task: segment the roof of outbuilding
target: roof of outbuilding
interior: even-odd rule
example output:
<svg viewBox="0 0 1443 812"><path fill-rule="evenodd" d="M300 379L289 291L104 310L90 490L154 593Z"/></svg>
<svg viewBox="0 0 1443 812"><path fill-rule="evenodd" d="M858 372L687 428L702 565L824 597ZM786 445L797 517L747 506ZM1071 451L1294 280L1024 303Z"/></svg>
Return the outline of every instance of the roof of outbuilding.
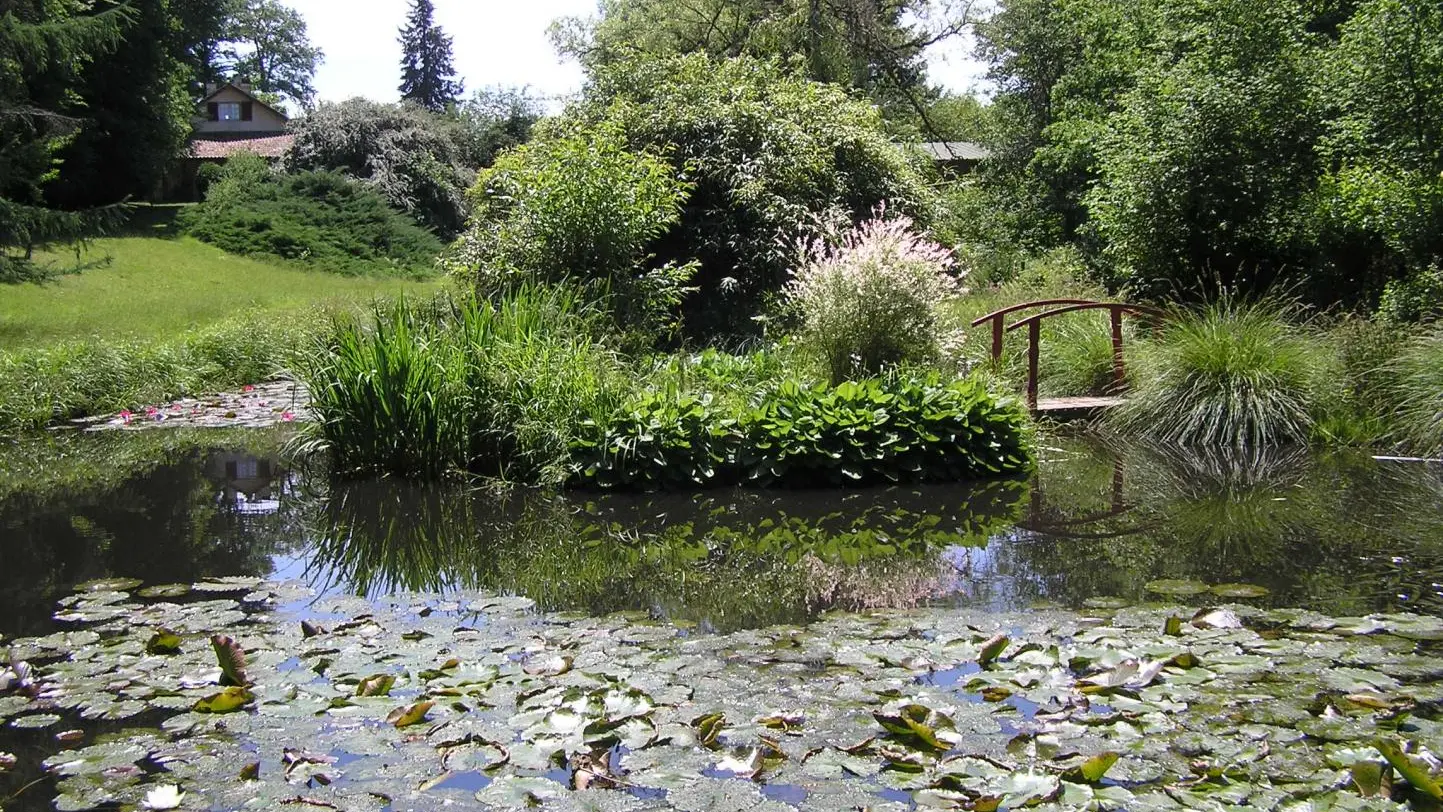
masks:
<svg viewBox="0 0 1443 812"><path fill-rule="evenodd" d="M288 133L257 137L212 139L198 138L191 140L188 157L199 159L226 159L240 152L250 152L268 158L281 158L294 142L294 136Z"/></svg>
<svg viewBox="0 0 1443 812"><path fill-rule="evenodd" d="M990 151L980 144L974 142L956 141L949 142L925 142L920 145L924 152L937 161L979 161L990 157Z"/></svg>

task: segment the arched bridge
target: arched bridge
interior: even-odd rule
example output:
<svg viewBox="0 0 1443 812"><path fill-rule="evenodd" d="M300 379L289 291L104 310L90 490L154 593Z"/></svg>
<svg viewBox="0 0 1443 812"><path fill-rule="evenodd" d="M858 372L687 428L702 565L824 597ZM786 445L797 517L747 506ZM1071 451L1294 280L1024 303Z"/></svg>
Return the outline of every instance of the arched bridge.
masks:
<svg viewBox="0 0 1443 812"><path fill-rule="evenodd" d="M1090 411L1115 405L1120 402L1126 386L1123 344L1122 318L1124 314L1157 320L1165 318L1167 313L1159 309L1143 305L1076 299L1046 299L1017 304L992 312L973 321L971 326L976 327L990 321L992 333L991 356L994 362L1001 360L1005 333L1026 327L1028 334L1028 367L1026 394L1028 408L1036 412ZM1113 363L1113 380L1106 397L1062 398L1038 402L1038 368L1040 348L1040 330L1042 320L1064 314L1097 309L1106 309L1110 315ZM1041 312L1023 316L1010 325L1006 323L1007 316L1045 307Z"/></svg>

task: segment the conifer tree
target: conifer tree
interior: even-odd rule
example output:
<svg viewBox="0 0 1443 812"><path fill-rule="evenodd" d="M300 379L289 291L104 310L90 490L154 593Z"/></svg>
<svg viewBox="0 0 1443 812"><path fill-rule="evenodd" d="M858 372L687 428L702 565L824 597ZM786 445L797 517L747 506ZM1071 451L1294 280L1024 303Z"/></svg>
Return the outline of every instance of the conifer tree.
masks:
<svg viewBox="0 0 1443 812"><path fill-rule="evenodd" d="M413 102L433 111L441 111L455 104L464 90L462 82L457 79L452 60L452 40L434 21L434 7L431 0L413 0L407 23L400 31L400 42L403 49L401 95L403 100Z"/></svg>
<svg viewBox="0 0 1443 812"><path fill-rule="evenodd" d="M105 56L120 44L123 32L135 16L128 6L115 6L98 13L75 15L58 4L18 0L0 0L0 53L7 55L0 63L0 282L18 281L39 275L29 258L36 247L77 242L105 225L114 224L124 213L119 207L79 211L62 211L45 206L44 187L57 176L56 153L71 139L81 122L65 112L71 102L78 67Z"/></svg>

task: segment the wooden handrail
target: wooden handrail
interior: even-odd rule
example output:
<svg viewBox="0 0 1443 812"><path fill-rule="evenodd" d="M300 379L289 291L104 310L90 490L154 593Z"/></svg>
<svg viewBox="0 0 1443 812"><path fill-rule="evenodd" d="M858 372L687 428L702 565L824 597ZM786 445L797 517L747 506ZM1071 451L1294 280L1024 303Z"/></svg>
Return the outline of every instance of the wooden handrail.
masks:
<svg viewBox="0 0 1443 812"><path fill-rule="evenodd" d="M991 351L993 362L1001 361L1004 333L1026 326L1028 330L1028 364L1027 401L1030 409L1036 411L1040 344L1040 324L1043 319L1067 313L1096 309L1107 309L1110 315L1113 351L1113 393L1120 392L1126 387L1125 370L1122 351L1122 317L1124 313L1138 317L1166 318L1167 312L1150 306L1116 302L1102 302L1078 299L1047 299L1013 305L993 312L972 321L972 326L976 327L987 321L992 321L992 344ZM1053 309L1031 315L1004 327L1004 317L1009 314L1037 307L1053 307Z"/></svg>

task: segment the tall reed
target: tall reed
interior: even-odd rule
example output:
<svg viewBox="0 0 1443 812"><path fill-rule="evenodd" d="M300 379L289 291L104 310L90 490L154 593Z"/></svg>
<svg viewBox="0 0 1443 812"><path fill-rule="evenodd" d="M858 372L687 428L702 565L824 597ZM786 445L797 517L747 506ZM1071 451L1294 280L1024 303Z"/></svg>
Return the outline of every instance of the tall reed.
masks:
<svg viewBox="0 0 1443 812"><path fill-rule="evenodd" d="M1389 368L1393 372L1397 404L1394 416L1394 436L1405 450L1432 456L1443 455L1443 322L1412 340Z"/></svg>
<svg viewBox="0 0 1443 812"><path fill-rule="evenodd" d="M564 478L568 443L581 421L611 412L626 391L617 358L594 338L597 313L568 290L525 285L497 301L439 299L424 303L402 301L376 310L367 324L355 319L337 320L321 348L303 365L302 376L311 390L317 422L306 429L299 447L304 451L329 453L333 469L350 474L377 473L427 479L458 470L527 483L559 482Z"/></svg>

